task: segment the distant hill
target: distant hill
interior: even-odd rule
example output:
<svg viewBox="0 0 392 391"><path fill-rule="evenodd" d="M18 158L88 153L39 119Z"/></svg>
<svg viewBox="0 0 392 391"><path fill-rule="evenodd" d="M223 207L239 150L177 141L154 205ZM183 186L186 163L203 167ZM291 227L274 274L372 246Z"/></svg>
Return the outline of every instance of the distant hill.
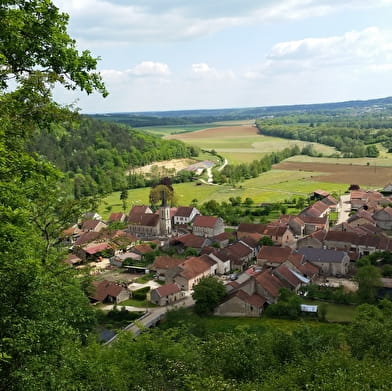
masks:
<svg viewBox="0 0 392 391"><path fill-rule="evenodd" d="M86 117L82 117L80 123L69 125L53 125L50 130L37 132L28 146L29 152L35 152L49 160L69 177L74 186L74 193L76 198L89 195L109 193L116 190L121 190L135 186L130 180L135 178L124 175L126 171L132 168L142 166L157 161L191 157L198 153L196 149L177 140L164 140L156 136L139 131L123 125L101 121Z"/></svg>
<svg viewBox="0 0 392 391"><path fill-rule="evenodd" d="M347 113L351 112L354 114L366 109L373 110L389 106L392 107L392 97L367 100L357 100L341 102L314 104L286 105L278 106L269 106L246 108L211 109L191 110L165 111L133 112L128 112L97 114L91 114L90 117L107 121L120 123L135 127L173 125L196 124L221 121L252 119L273 116L278 116L303 113L326 114L340 113L342 112Z"/></svg>

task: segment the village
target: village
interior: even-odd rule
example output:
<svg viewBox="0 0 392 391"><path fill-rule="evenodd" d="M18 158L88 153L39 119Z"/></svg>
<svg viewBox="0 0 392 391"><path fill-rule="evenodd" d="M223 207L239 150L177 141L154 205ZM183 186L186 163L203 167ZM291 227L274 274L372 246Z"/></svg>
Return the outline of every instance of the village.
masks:
<svg viewBox="0 0 392 391"><path fill-rule="evenodd" d="M221 316L236 316L259 317L268 306L277 302L281 289L285 288L299 294L305 285L313 284L341 286L345 289L354 291L358 288L352 278L358 258L377 252L392 251L392 239L387 235L392 229L391 184L381 191L365 190L355 187L337 199L324 190L316 190L310 195L311 203L297 215L283 215L278 219L265 224L251 223L242 223L234 230L225 230L224 220L218 216L202 216L195 206L168 207L165 202L154 212L149 206L133 206L128 214L121 212L112 213L106 223L96 214L89 215L81 222L64 231L62 239L71 249L65 262L76 268L92 266L91 273L95 276L94 289L90 296L91 302L119 305L141 289L147 293L147 300L152 306L174 308L193 305L192 290L204 277L215 276L224 282L226 290L226 296L215 309L214 314ZM392 279L382 278L383 290L391 290ZM335 213L339 216L335 225L330 226L329 213ZM125 229L109 229L112 223L122 223ZM314 307L303 305L303 311L318 311ZM143 285L134 282L141 276L145 276ZM163 312L158 310L157 315L161 319Z"/></svg>

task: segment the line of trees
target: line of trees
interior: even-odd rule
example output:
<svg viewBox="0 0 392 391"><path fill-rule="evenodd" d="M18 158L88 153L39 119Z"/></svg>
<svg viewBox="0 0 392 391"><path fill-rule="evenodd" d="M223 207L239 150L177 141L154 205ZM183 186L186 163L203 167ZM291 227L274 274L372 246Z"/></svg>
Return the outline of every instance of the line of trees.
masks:
<svg viewBox="0 0 392 391"><path fill-rule="evenodd" d="M257 120L256 124L261 134L272 136L320 143L334 147L343 154L343 157L377 157L380 153L375 143L382 143L388 150L392 145L392 122L390 118L374 114L363 117L316 115L311 114L307 115L300 115L286 116Z"/></svg>

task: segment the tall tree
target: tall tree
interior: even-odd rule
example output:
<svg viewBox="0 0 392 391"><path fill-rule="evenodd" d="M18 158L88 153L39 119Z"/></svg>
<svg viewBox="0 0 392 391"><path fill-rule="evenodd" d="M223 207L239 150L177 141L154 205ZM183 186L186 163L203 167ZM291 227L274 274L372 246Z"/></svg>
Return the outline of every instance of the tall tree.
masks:
<svg viewBox="0 0 392 391"><path fill-rule="evenodd" d="M222 281L212 276L202 278L198 284L194 287L194 291L192 296L195 301L195 310L197 314L202 315L206 315L212 313L215 308L222 299L226 295L226 291Z"/></svg>
<svg viewBox="0 0 392 391"><path fill-rule="evenodd" d="M74 120L78 117L66 107L62 107L53 100L51 90L56 83L73 90L78 88L89 93L98 90L103 96L107 94L100 75L94 71L98 60L87 51L78 53L75 42L66 32L68 16L60 12L50 0L7 0L0 3L0 207L0 284L2 288L0 295L0 390L67 389L68 370L77 354L80 344L84 342L94 322L94 316L82 291L85 282L75 275L71 269L61 262L65 255L54 245L60 233L80 211L80 207L74 203L61 174L52 165L35 155L29 155L26 151L26 144L33 133L50 127L53 122Z"/></svg>

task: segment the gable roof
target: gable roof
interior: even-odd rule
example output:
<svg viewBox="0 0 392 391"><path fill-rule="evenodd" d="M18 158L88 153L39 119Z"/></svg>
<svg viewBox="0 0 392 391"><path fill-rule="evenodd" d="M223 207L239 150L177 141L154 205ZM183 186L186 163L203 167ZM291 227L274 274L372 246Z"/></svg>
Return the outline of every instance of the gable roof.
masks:
<svg viewBox="0 0 392 391"><path fill-rule="evenodd" d="M185 247L189 247L197 249L201 249L206 243L207 239L206 238L189 233L189 234L184 235L176 238L171 241L173 242L177 242L182 243Z"/></svg>
<svg viewBox="0 0 392 391"><path fill-rule="evenodd" d="M165 297L169 295L177 293L181 291L181 288L175 283L171 283L169 284L165 284L153 290L154 291L162 298L163 297Z"/></svg>
<svg viewBox="0 0 392 391"><path fill-rule="evenodd" d="M128 217L128 223L131 225L137 225L144 226L155 227L159 224L159 220L160 218L158 214L154 214L146 213L148 214L138 213L134 213Z"/></svg>
<svg viewBox="0 0 392 391"><path fill-rule="evenodd" d="M95 230L100 223L104 226L102 227L106 227L106 223L105 225L101 220L85 220L82 224L81 230L84 231L88 231Z"/></svg>
<svg viewBox="0 0 392 391"><path fill-rule="evenodd" d="M96 240L101 236L100 232L91 231L83 233L75 242L74 245L76 246L80 246L90 242L92 242Z"/></svg>
<svg viewBox="0 0 392 391"><path fill-rule="evenodd" d="M277 298L279 295L279 290L285 286L277 277L273 275L271 270L269 269L263 272L258 274L254 276L254 278L257 284L258 284L274 298Z"/></svg>
<svg viewBox="0 0 392 391"><path fill-rule="evenodd" d="M244 291L240 289L230 294L225 300L225 302L226 302L234 297L238 298L242 301L254 307L258 308L262 308L265 303L266 303L266 299L260 295L256 294L249 295Z"/></svg>
<svg viewBox="0 0 392 391"><path fill-rule="evenodd" d="M179 265L182 270L180 273L181 276L188 280L196 277L208 271L212 266L217 263L211 259L208 255L204 255L200 257L193 257L189 258Z"/></svg>
<svg viewBox="0 0 392 391"><path fill-rule="evenodd" d="M125 219L126 215L122 212L115 212L111 213L108 220L109 222L113 222L117 221L121 222Z"/></svg>
<svg viewBox="0 0 392 391"><path fill-rule="evenodd" d="M203 216L199 215L195 217L193 224L193 226L200 227L210 228L214 228L220 219L221 220L219 217L211 216Z"/></svg>
<svg viewBox="0 0 392 391"><path fill-rule="evenodd" d="M195 209L194 207L188 206L179 206L175 214L176 217L187 217L189 218L192 214L192 213Z"/></svg>
<svg viewBox="0 0 392 391"><path fill-rule="evenodd" d="M180 264L184 262L184 260L183 259L175 258L167 256L160 256L156 257L151 268L154 269L170 269L174 268Z"/></svg>
<svg viewBox="0 0 392 391"><path fill-rule="evenodd" d="M93 291L90 296L93 299L97 301L103 301L109 296L113 297L117 297L121 292L124 288L116 283L105 280L101 281L94 281L92 285L93 285Z"/></svg>
<svg viewBox="0 0 392 391"><path fill-rule="evenodd" d="M347 252L334 250L325 249L309 248L302 248L297 251L301 254L303 254L305 259L311 262L316 262L337 263L341 263L347 255Z"/></svg>
<svg viewBox="0 0 392 391"><path fill-rule="evenodd" d="M258 254L257 259L265 259L268 261L275 262L279 262L281 263L288 259L288 258L293 251L291 248L285 247L268 246L264 245L260 250Z"/></svg>

